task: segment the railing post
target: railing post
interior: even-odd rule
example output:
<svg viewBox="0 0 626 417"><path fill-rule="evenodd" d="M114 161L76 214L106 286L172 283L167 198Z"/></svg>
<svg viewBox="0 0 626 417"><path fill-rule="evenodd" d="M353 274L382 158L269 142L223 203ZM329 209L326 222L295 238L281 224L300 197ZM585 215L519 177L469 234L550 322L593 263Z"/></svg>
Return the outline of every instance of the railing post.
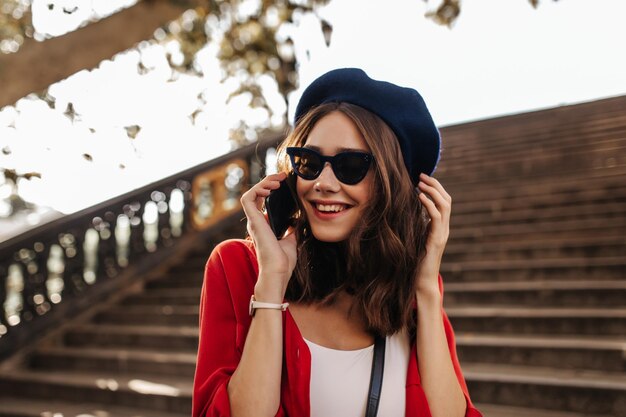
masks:
<svg viewBox="0 0 626 417"><path fill-rule="evenodd" d="M64 287L62 294L62 298L74 296L83 290L85 286L84 275L84 254L83 249L84 239L78 230L74 229L66 233L63 233L59 240L64 253L64 269L63 273Z"/></svg>
<svg viewBox="0 0 626 417"><path fill-rule="evenodd" d="M7 321L6 312L4 307L7 295L6 284L8 280L8 266L10 263L8 259L4 258L0 260L0 338L8 332L9 325Z"/></svg>

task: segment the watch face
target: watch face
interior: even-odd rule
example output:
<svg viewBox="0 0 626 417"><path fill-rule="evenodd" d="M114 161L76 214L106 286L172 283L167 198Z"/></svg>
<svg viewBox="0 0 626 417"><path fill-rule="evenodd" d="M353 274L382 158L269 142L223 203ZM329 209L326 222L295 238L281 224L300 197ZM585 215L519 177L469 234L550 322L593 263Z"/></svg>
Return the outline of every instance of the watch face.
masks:
<svg viewBox="0 0 626 417"><path fill-rule="evenodd" d="M255 300L254 295L252 295L250 300L249 307L249 314L250 316L254 316L254 313L253 304Z"/></svg>

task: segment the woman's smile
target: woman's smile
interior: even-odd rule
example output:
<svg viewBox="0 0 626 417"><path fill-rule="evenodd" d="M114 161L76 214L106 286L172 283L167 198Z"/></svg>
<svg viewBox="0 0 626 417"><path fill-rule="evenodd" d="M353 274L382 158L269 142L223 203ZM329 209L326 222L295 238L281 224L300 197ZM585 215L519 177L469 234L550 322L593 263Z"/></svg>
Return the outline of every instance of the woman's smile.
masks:
<svg viewBox="0 0 626 417"><path fill-rule="evenodd" d="M339 217L347 212L352 206L346 203L335 201L312 200L310 203L316 216L323 220L329 219L333 219Z"/></svg>

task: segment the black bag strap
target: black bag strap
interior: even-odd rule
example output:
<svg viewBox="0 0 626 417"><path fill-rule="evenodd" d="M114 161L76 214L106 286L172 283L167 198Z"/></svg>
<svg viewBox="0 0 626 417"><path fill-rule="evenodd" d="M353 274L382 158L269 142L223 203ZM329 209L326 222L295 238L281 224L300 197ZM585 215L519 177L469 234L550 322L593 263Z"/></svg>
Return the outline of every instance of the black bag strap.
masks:
<svg viewBox="0 0 626 417"><path fill-rule="evenodd" d="M373 360L368 399L365 417L375 417L377 414L382 387L384 367L384 363L386 342L386 338L377 335L375 339Z"/></svg>

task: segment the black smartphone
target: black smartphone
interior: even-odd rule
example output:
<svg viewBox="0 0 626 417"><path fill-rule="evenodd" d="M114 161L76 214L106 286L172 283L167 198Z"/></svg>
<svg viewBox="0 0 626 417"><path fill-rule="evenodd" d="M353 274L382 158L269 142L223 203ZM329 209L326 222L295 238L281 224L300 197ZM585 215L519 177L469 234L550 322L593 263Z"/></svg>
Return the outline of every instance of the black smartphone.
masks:
<svg viewBox="0 0 626 417"><path fill-rule="evenodd" d="M293 225L293 216L298 208L295 191L296 178L294 173L290 173L285 180L282 181L279 188L271 192L265 199L265 206L268 216L270 226L277 238L280 239L285 233L289 226Z"/></svg>

